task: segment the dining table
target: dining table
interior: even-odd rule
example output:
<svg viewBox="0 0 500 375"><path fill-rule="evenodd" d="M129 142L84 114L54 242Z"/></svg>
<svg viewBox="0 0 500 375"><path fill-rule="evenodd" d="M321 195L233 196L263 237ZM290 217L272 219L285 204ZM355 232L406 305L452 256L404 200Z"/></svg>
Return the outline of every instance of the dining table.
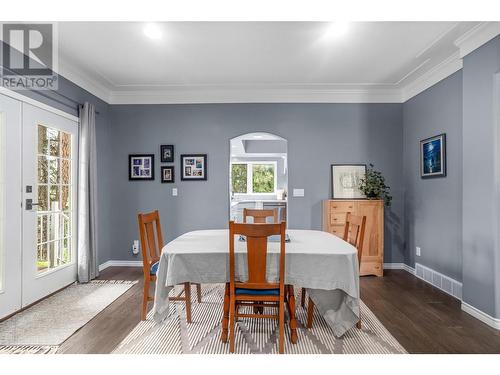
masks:
<svg viewBox="0 0 500 375"><path fill-rule="evenodd" d="M285 283L291 287L288 304L289 310L289 320L292 342L297 342L295 310L295 301L293 286L306 288L317 309L332 329L335 336L340 337L358 322L360 314L359 291L359 270L356 248L335 235L322 231L310 230L286 229L288 240L285 246ZM229 282L229 229L216 229L214 230L199 230L188 232L167 243L162 250L158 267L153 310L153 319L157 322L163 322L169 315L169 293L175 285L187 282L205 284L224 283ZM268 282L277 282L279 275L279 242L268 240L267 276ZM238 236L235 240L235 271L237 279L245 280L247 276L246 245ZM227 326L223 325L222 329L227 331Z"/></svg>

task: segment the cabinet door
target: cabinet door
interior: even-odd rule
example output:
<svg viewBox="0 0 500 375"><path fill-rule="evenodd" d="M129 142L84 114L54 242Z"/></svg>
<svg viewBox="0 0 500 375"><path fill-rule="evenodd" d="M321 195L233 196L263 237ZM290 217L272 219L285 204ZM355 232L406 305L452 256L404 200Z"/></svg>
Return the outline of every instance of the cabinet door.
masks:
<svg viewBox="0 0 500 375"><path fill-rule="evenodd" d="M367 201L358 203L358 210L357 215L366 216L366 224L365 235L363 245L363 259L368 261L372 258L376 258L377 260L383 257L383 209L382 202L378 201Z"/></svg>

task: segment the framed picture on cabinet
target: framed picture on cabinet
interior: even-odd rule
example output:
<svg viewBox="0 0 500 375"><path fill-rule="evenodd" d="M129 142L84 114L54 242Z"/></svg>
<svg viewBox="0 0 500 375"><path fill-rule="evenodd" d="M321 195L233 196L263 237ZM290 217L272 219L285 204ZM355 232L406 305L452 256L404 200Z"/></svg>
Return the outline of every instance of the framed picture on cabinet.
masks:
<svg viewBox="0 0 500 375"><path fill-rule="evenodd" d="M360 180L365 177L366 171L366 164L331 164L332 199L361 199L366 197L359 189Z"/></svg>

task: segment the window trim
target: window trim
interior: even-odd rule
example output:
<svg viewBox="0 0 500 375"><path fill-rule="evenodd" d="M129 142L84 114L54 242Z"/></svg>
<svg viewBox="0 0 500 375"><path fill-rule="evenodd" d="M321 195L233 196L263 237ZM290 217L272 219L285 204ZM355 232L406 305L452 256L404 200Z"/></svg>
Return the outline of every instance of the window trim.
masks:
<svg viewBox="0 0 500 375"><path fill-rule="evenodd" d="M230 171L231 175L230 178L231 188L232 190L232 165L239 165L243 164L247 165L247 193L239 193L233 192L234 196L246 196L250 195L263 196L272 196L277 194L277 161L231 161L231 167ZM273 192L267 193L263 193L253 192L253 165L262 165L265 164L269 164L273 165L274 171L274 182L273 186L274 188Z"/></svg>

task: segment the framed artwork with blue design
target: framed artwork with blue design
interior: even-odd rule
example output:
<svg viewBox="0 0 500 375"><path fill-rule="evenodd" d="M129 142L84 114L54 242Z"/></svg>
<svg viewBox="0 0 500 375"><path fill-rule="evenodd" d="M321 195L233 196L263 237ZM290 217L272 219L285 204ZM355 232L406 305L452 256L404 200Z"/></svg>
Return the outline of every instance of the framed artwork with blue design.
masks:
<svg viewBox="0 0 500 375"><path fill-rule="evenodd" d="M420 162L421 176L422 178L445 177L446 175L446 135L445 133L429 138L420 141Z"/></svg>

